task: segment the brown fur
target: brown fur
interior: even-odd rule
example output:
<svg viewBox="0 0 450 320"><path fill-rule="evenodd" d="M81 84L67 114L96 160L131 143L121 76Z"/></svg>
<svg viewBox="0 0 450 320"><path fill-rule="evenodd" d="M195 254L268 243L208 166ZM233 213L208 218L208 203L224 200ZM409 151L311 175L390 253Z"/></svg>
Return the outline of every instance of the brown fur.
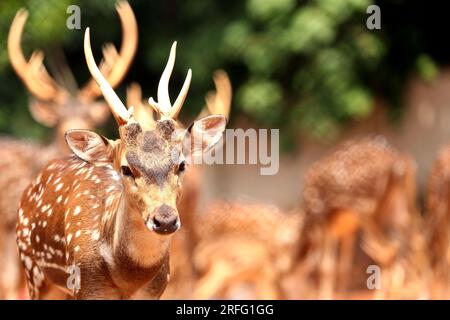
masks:
<svg viewBox="0 0 450 320"><path fill-rule="evenodd" d="M281 286L281 276L289 270L291 265L301 216L286 214L274 206L239 202L230 202L216 201L204 209L205 215L201 217L197 228L199 243L195 249L195 264L200 276L197 282L193 297L202 299L213 298L241 298L278 299L283 297Z"/></svg>
<svg viewBox="0 0 450 320"><path fill-rule="evenodd" d="M428 179L426 201L426 213L425 218L427 239L427 243L430 253L431 266L433 270L434 274L433 284L435 296L439 298L447 298L450 285L450 274L449 270L450 260L450 233L448 228L450 221L450 196L449 192L450 188L450 147L446 145L439 153L431 169Z"/></svg>
<svg viewBox="0 0 450 320"><path fill-rule="evenodd" d="M53 146L44 147L41 145L30 142L20 141L5 137L0 139L0 169L2 173L0 179L0 267L0 299L16 299L20 288L23 282L19 266L19 259L15 242L15 228L18 204L23 191L32 179L44 165L48 161L57 155L57 149Z"/></svg>
<svg viewBox="0 0 450 320"><path fill-rule="evenodd" d="M330 155L312 166L305 175L305 183L302 206L305 213L305 222L300 243L299 260L307 268L303 272L310 275L314 273L319 284L319 297L330 298L335 294L336 285L342 293L348 288L353 266L352 260L358 247L359 237L363 237L363 248L386 275L395 267L391 263L383 260L380 255L380 247L373 244L382 241L391 247L399 238L405 247L392 249L395 260L401 264L404 271L416 280L423 282L423 274L418 277L414 276L415 271L422 273L426 268L425 253L419 230L420 221L415 205L415 165L411 158L399 153L380 137L373 137L347 142ZM396 290L388 284L389 279L384 280L386 292ZM419 238L414 244L408 242L411 237Z"/></svg>

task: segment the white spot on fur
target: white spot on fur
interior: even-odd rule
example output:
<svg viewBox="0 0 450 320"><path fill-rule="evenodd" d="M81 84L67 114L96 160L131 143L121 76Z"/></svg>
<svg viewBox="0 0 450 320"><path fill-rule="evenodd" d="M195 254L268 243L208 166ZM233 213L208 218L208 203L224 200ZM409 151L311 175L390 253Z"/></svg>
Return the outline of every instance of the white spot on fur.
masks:
<svg viewBox="0 0 450 320"><path fill-rule="evenodd" d="M32 261L30 257L26 256L25 255L24 262L25 266L27 270L31 270L32 265Z"/></svg>
<svg viewBox="0 0 450 320"><path fill-rule="evenodd" d="M94 230L92 233L92 239L96 241L100 239L100 234L98 230Z"/></svg>
<svg viewBox="0 0 450 320"><path fill-rule="evenodd" d="M100 254L104 259L107 264L111 267L115 266L114 265L114 259L113 259L111 247L105 242L103 242L100 246Z"/></svg>
<svg viewBox="0 0 450 320"><path fill-rule="evenodd" d="M74 211L73 215L76 216L81 212L81 207L79 206L77 206Z"/></svg>

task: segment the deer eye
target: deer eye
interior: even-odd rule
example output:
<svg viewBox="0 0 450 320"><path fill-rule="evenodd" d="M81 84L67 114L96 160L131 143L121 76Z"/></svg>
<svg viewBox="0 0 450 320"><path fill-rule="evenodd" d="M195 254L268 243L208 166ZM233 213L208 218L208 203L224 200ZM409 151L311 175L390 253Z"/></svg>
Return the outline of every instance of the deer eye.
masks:
<svg viewBox="0 0 450 320"><path fill-rule="evenodd" d="M134 177L134 176L131 170L128 166L121 166L121 170L123 175L129 177Z"/></svg>
<svg viewBox="0 0 450 320"><path fill-rule="evenodd" d="M185 161L184 161L180 162L180 163L178 167L178 173L184 172L186 167L186 165Z"/></svg>

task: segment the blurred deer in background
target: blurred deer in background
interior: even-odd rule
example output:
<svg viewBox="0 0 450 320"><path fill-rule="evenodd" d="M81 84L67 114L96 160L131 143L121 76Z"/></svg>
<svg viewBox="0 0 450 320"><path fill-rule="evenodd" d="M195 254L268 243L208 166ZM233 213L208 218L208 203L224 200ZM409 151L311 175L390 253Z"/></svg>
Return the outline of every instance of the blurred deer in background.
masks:
<svg viewBox="0 0 450 320"><path fill-rule="evenodd" d="M409 198L409 202L402 202L406 194L416 194L408 191L415 189L414 183L415 165L409 157L404 156L402 161L395 163L391 170L385 192L377 209L372 219L366 220L363 231L362 250L380 267L381 275L381 288L375 292L374 298L383 299L429 299L431 277L429 256L426 246L426 237L423 229L424 223L422 217L414 205L414 198ZM401 216L402 211L409 212L409 216Z"/></svg>
<svg viewBox="0 0 450 320"><path fill-rule="evenodd" d="M163 298L189 298L193 289L194 275L192 256L194 248L197 242L195 229L197 217L197 207L200 198L203 172L201 166L191 166L187 165L183 180L183 184L180 197L177 206L180 217L183 222L183 229L174 235L171 246L171 257L170 261L171 279L163 295ZM215 91L208 92L205 99L206 105L201 112L197 119L201 118L208 115L220 114L228 118L230 111L232 95L232 90L229 78L225 71L219 70L214 73L213 79L215 86ZM154 111L147 102L142 99L142 92L140 86L134 82L127 90L127 104L134 107L134 112L135 118L141 125L145 129L150 130L155 128L157 123L154 115ZM177 120L177 127L182 128L186 127Z"/></svg>
<svg viewBox="0 0 450 320"><path fill-rule="evenodd" d="M66 133L67 144L76 156L51 162L24 192L18 214L17 241L32 298L48 298L64 290L78 299L99 298L119 299L124 298L158 298L163 292L169 277L169 251L171 235L181 227L176 205L180 184L179 177L186 167L183 157L200 156L219 140L225 128L226 118L217 114L196 121L182 134L176 131L176 119L186 98L191 78L190 69L179 94L172 106L169 98L168 83L175 61L175 42L158 86L158 102L151 100L151 105L161 116L154 130L144 130L134 118L132 108L128 109L124 106L95 63L90 46L89 29L86 29L84 45L87 63L92 76L98 84L118 124L120 140L111 141L89 130L71 130ZM79 268L80 286L70 291L66 287L71 265Z"/></svg>
<svg viewBox="0 0 450 320"><path fill-rule="evenodd" d="M101 93L94 80L90 80L83 88L74 90L60 84L48 74L43 63L45 57L41 51L35 51L29 60L25 58L21 48L21 38L28 15L27 11L23 9L18 11L12 23L8 38L8 53L12 66L25 85L32 96L29 108L34 119L45 126L55 128L55 138L51 144L45 145L6 138L0 138L0 167L3 173L0 179L0 298L17 298L17 291L20 284L19 270L19 261L15 241L15 230L17 207L22 192L30 182L49 160L70 153L63 138L66 131L73 128L84 129L93 128L105 122L109 114L107 105L103 102L94 101ZM138 39L137 24L132 10L127 1L120 1L116 7L123 29L122 45L119 54L113 44L107 44L104 48L104 59L100 68L112 86L116 87L124 77L135 55Z"/></svg>
<svg viewBox="0 0 450 320"><path fill-rule="evenodd" d="M382 295L401 297L399 282L403 285L416 279L421 285L425 276L422 272L426 269L426 260L423 240L418 229L420 221L415 205L415 164L410 157L397 152L381 137L377 137L347 142L330 155L313 165L308 171L305 176L302 206L305 214L305 220L301 234L298 266L304 273L317 281L319 298L332 298L337 290L344 294L349 285L355 267L353 262L356 250L361 246L367 255L381 268ZM403 271L403 279L399 276ZM363 238L360 244L359 237ZM419 293L415 291L409 294Z"/></svg>
<svg viewBox="0 0 450 320"><path fill-rule="evenodd" d="M298 241L297 237L301 222L300 215L292 213L288 214L283 212L274 206L262 204L252 204L236 201L231 202L217 201L207 206L200 218L197 230L199 242L195 249L194 256L195 266L199 276L193 296L196 299L279 299L284 297L281 286L281 277L290 269Z"/></svg>
<svg viewBox="0 0 450 320"><path fill-rule="evenodd" d="M430 256L431 266L433 273L432 293L434 298L446 299L449 297L450 275L450 195L450 147L446 145L439 153L431 169L428 180L426 200L426 212L425 219L428 247L430 251Z"/></svg>

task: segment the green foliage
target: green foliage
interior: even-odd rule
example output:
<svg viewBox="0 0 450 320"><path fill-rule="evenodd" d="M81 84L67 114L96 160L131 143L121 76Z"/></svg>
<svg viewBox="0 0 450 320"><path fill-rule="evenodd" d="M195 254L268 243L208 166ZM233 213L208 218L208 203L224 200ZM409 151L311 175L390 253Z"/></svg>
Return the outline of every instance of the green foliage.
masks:
<svg viewBox="0 0 450 320"><path fill-rule="evenodd" d="M282 89L278 83L265 80L257 80L256 79L245 83L239 91L237 98L242 104L244 111L262 121L274 121L279 113L279 106L282 102Z"/></svg>
<svg viewBox="0 0 450 320"><path fill-rule="evenodd" d="M382 18L383 30L370 31L366 27L366 8L373 2L369 0L237 0L225 1L196 0L155 1L135 0L130 2L137 16L140 32L138 53L133 66L118 92L123 96L125 85L135 80L142 85L144 97L155 96L158 79L165 63L171 42L178 39L177 61L171 87L172 95L177 94L189 66L193 69L193 82L183 115L187 119L193 119L204 105L204 94L213 87L211 77L215 69L223 68L230 74L234 92L232 118L247 117L262 126L279 128L285 145L293 146L299 133L305 132L321 139L334 139L348 121L363 119L371 113L375 95L381 95L391 101L393 110L398 110L401 92L406 79L411 72L416 72L426 79L432 79L437 73L437 67L431 55L426 53L420 37L411 37L411 25L407 21L391 27L388 19ZM21 7L29 8L30 14L23 40L24 50L28 56L34 48L44 50L47 57L46 64L63 48L78 83L83 83L89 78L82 49L83 29L92 26L92 40L96 57L100 58L101 44L112 41L119 46L121 34L113 0L90 1L86 0L1 0L0 8L0 61L0 132L40 138L49 133L33 122L27 111L26 91L9 66L6 50L6 36L15 13ZM68 15L65 10L69 4L78 4L82 11L82 30L69 30L64 26ZM378 1L384 15L390 2ZM405 0L397 0L393 9L406 5ZM399 59L397 55L399 48L407 52Z"/></svg>
<svg viewBox="0 0 450 320"><path fill-rule="evenodd" d="M247 3L247 10L249 13L250 17L262 21L268 21L275 15L283 14L288 13L295 7L296 3L294 0L281 0L277 1L257 0L248 0Z"/></svg>
<svg viewBox="0 0 450 320"><path fill-rule="evenodd" d="M336 1L328 0L308 1L299 6L290 1L265 0L250 0L242 17L229 24L224 33L224 53L245 66L248 73L242 86L238 88L237 103L245 112L266 125L293 126L286 131L294 134L301 128L316 136L329 139L334 137L339 131L340 124L352 119L360 119L366 117L371 111L373 100L371 89L365 86L360 75L359 64L377 66L385 52L377 37L364 30L364 12L371 1L355 0Z"/></svg>
<svg viewBox="0 0 450 320"><path fill-rule="evenodd" d="M419 73L422 77L423 78L427 80L431 80L435 78L438 72L436 64L434 62L429 56L425 55L420 55L417 60L417 68L419 72Z"/></svg>

